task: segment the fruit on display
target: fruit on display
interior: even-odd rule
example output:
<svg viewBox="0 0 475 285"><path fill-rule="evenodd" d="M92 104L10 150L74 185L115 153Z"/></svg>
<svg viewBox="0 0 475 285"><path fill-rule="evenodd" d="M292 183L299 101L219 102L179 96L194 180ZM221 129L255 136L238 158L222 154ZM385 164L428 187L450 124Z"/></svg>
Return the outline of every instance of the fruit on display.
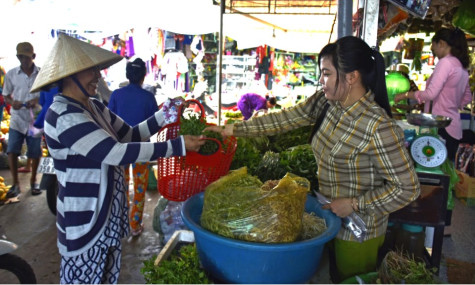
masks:
<svg viewBox="0 0 475 285"><path fill-rule="evenodd" d="M0 201L6 200L6 196L8 191L11 186L12 185L6 185L3 177L1 175L0 177Z"/></svg>

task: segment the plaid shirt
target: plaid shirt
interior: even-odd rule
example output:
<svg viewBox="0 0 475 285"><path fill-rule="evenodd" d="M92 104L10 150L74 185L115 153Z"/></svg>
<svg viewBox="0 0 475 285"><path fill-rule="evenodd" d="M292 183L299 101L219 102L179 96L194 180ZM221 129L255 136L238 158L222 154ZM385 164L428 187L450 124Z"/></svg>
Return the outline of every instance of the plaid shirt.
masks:
<svg viewBox="0 0 475 285"><path fill-rule="evenodd" d="M389 213L399 210L417 198L420 193L420 185L411 159L404 145L404 135L402 130L374 100L373 92L368 92L361 99L351 106L343 109L339 103L329 102L330 107L317 133L313 136L311 144L318 166L319 191L324 195L332 199L347 197L357 197L359 209L358 215L365 221L368 230L366 240L385 235ZM279 112L271 113L251 120L234 124L234 135L239 136L252 136L273 135L311 124L314 124L327 100L322 92L318 92L305 101L297 105ZM342 228L337 237L346 240L355 240L350 231Z"/></svg>

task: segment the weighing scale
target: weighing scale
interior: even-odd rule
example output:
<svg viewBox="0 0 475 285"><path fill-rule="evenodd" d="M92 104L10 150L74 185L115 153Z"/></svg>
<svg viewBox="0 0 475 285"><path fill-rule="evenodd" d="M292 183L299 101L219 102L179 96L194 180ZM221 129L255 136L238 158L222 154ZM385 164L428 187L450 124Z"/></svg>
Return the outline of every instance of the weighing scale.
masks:
<svg viewBox="0 0 475 285"><path fill-rule="evenodd" d="M416 165L416 171L420 171L439 174L444 174L440 167L447 159L447 149L444 143L439 138L437 132L438 128L447 127L450 123L452 118L441 116L439 116L423 113L418 114L410 113L406 115L408 123L414 125L419 126L419 133L411 144L410 151L413 159ZM423 132L424 127L425 128L429 129L429 132Z"/></svg>

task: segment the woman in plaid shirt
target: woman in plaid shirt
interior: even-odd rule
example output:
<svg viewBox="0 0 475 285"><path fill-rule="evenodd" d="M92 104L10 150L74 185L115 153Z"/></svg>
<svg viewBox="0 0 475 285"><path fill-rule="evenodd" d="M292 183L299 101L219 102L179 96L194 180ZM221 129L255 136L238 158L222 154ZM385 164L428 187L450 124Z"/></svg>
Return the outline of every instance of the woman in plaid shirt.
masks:
<svg viewBox="0 0 475 285"><path fill-rule="evenodd" d="M324 206L340 217L345 217L355 212L366 222L367 232L363 243L358 242L350 230L342 227L336 238L331 244L331 270L333 282L338 282L354 275L376 270L378 251L384 241L389 214L404 207L417 198L420 193L420 185L410 156L404 145L404 136L403 131L392 118L385 84L384 61L380 53L372 49L362 40L348 35L324 47L319 55L320 77L322 88L304 102L287 109L245 121L220 127L212 127L206 128L227 135L252 137L277 134L308 125L314 125L321 115L324 116L320 124L314 128L310 138L318 169L319 191L333 202Z"/></svg>

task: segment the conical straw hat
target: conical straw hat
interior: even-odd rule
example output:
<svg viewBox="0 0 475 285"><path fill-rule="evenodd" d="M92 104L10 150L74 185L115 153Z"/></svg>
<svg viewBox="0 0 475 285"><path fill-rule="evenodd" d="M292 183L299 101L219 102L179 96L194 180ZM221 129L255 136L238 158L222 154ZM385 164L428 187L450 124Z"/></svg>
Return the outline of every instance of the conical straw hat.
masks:
<svg viewBox="0 0 475 285"><path fill-rule="evenodd" d="M38 92L41 88L46 86L71 75L95 66L102 70L118 62L123 58L119 55L101 48L71 37L64 34L60 34L44 65L40 70L30 92Z"/></svg>

